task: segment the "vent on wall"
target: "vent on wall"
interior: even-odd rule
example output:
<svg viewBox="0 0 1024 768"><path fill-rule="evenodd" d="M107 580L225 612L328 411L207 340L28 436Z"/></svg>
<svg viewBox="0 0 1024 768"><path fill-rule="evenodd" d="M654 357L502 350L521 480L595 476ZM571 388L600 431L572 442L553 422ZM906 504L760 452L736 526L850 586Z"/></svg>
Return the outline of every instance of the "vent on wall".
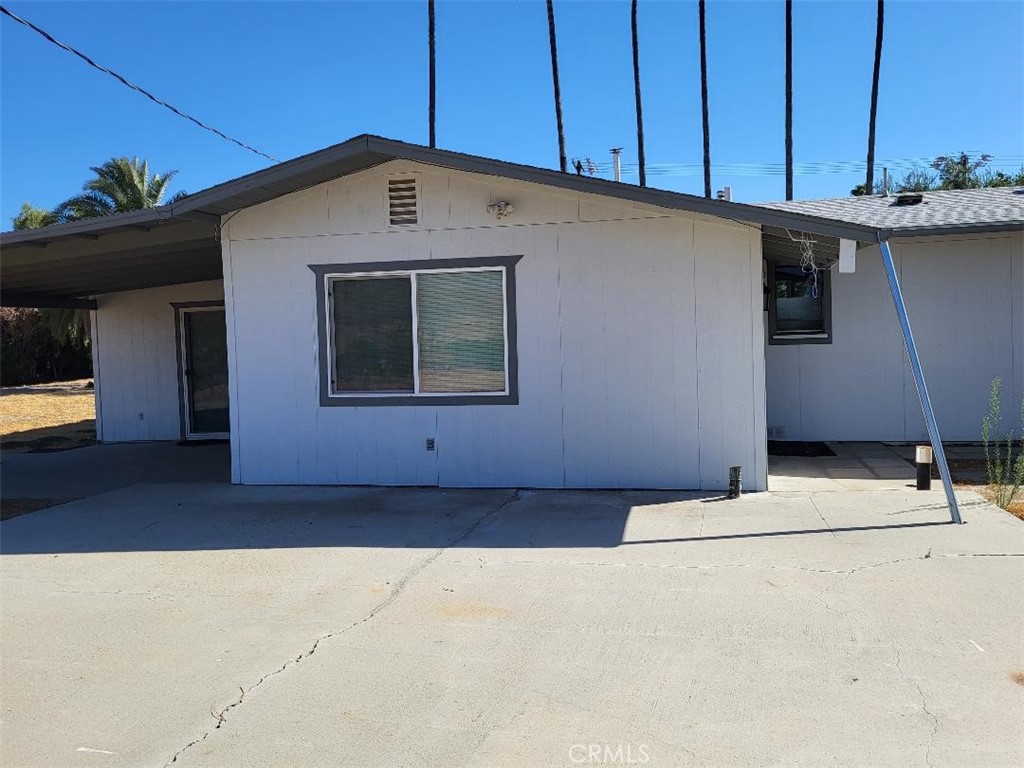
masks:
<svg viewBox="0 0 1024 768"><path fill-rule="evenodd" d="M416 225L418 221L417 182L416 178L390 178L388 182L388 199L389 221L392 226L401 226Z"/></svg>

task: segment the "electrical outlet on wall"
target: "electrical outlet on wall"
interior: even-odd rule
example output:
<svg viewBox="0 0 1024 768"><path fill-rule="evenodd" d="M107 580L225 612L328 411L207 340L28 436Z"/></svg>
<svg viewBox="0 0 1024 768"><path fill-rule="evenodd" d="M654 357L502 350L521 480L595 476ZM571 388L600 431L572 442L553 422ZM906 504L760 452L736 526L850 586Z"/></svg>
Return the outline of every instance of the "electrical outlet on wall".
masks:
<svg viewBox="0 0 1024 768"><path fill-rule="evenodd" d="M435 438L426 438L426 451L435 451L436 449Z"/></svg>
<svg viewBox="0 0 1024 768"><path fill-rule="evenodd" d="M139 413L138 411L138 420L140 421L144 421L144 412L140 411Z"/></svg>

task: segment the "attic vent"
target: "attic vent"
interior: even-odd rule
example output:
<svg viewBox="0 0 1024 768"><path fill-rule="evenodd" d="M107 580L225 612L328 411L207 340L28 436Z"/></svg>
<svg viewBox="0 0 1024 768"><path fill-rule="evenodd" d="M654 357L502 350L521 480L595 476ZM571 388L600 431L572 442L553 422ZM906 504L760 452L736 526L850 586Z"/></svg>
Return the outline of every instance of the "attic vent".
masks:
<svg viewBox="0 0 1024 768"><path fill-rule="evenodd" d="M897 195L895 203L896 206L907 206L919 204L923 202L923 194L919 193L906 193Z"/></svg>
<svg viewBox="0 0 1024 768"><path fill-rule="evenodd" d="M399 226L416 225L418 221L417 180L413 178L393 178L388 180L389 221L392 226Z"/></svg>

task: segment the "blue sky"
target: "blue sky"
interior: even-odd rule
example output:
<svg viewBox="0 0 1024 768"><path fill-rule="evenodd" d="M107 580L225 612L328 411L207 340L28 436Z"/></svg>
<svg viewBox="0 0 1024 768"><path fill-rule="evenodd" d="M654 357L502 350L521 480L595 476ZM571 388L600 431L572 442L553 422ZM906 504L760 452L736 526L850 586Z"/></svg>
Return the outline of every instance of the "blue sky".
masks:
<svg viewBox="0 0 1024 768"><path fill-rule="evenodd" d="M427 142L426 2L176 2L64 3L9 0L7 7L185 111L283 160L368 132L419 143ZM0 212L5 230L23 200L49 207L78 191L90 167L116 155L142 155L156 169L178 169L173 190L194 191L266 166L268 162L180 119L5 17L0 20ZM1024 2L887 2L876 156L880 160L928 157L961 149L993 153L997 163L1019 168L1024 151ZM558 167L544 2L438 2L438 146L541 166ZM872 0L841 2L798 0L794 3L795 162L862 161L865 155L876 6ZM708 0L708 23L712 164L783 163L784 7L782 0ZM608 147L623 146L626 165L637 160L628 0L593 2L555 0L568 154L608 163ZM648 183L652 186L702 194L701 173L681 174L678 165L699 166L702 158L696 2L640 1L640 30ZM737 200L782 199L784 176L713 170L713 186L732 185ZM797 174L796 198L846 195L863 173Z"/></svg>

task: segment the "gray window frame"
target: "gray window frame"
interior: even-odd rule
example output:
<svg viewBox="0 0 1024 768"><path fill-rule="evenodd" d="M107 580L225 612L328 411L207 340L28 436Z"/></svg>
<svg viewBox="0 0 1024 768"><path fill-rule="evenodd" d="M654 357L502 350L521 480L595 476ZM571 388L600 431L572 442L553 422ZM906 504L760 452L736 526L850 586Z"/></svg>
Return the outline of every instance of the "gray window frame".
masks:
<svg viewBox="0 0 1024 768"><path fill-rule="evenodd" d="M522 259L522 255L490 257L307 265L315 277L319 372L320 407L442 406L517 405L519 401L515 271L516 264ZM401 272L429 272L484 268L504 268L507 392L495 394L404 394L385 395L335 394L332 390L332 335L329 323L329 292L331 279L356 274L368 275Z"/></svg>
<svg viewBox="0 0 1024 768"><path fill-rule="evenodd" d="M823 332L819 333L779 333L777 323L776 290L776 268L780 266L787 267L797 266L795 263L767 260L767 280L768 344L773 345L818 344L831 344L833 339L832 316L832 285L830 270L820 270L819 277L822 293Z"/></svg>

